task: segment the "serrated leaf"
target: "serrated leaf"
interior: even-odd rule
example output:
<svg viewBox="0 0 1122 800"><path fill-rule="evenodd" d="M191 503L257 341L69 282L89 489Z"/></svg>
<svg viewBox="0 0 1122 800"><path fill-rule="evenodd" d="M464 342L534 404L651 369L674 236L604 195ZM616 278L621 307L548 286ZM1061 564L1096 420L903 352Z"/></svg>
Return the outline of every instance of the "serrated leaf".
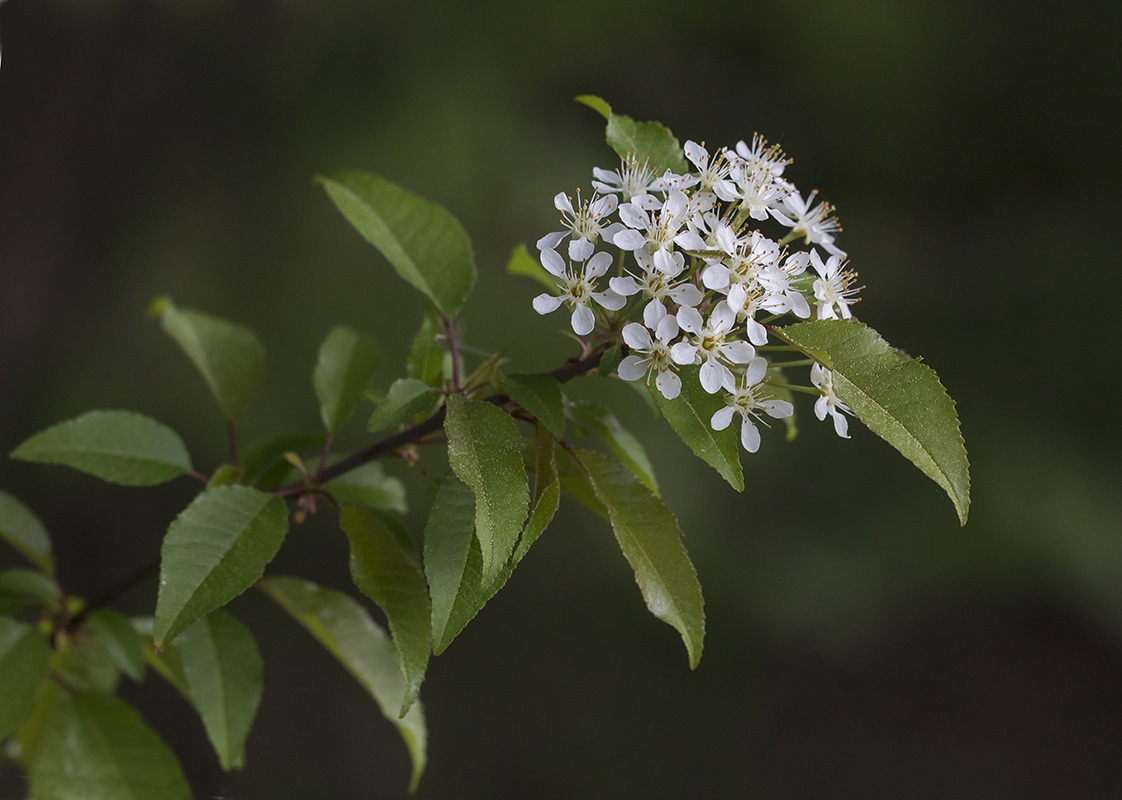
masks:
<svg viewBox="0 0 1122 800"><path fill-rule="evenodd" d="M405 530L393 530L395 522L362 507L345 505L340 512L340 525L350 541L350 572L355 585L381 608L385 614L399 657L407 688L399 716L405 716L420 691L431 647L431 605L425 580Z"/></svg>
<svg viewBox="0 0 1122 800"><path fill-rule="evenodd" d="M55 692L29 766L30 796L40 800L192 800L192 794L175 756L133 709L113 695Z"/></svg>
<svg viewBox="0 0 1122 800"><path fill-rule="evenodd" d="M176 308L170 298L160 298L153 305L153 311L159 314L163 330L176 342L201 374L227 419L234 420L240 417L249 406L263 378L265 361L264 350L252 329L201 312Z"/></svg>
<svg viewBox="0 0 1122 800"><path fill-rule="evenodd" d="M0 703L0 742L10 735L32 714L37 687L47 678L51 651L46 634L37 629L7 617L0 617Z"/></svg>
<svg viewBox="0 0 1122 800"><path fill-rule="evenodd" d="M381 361L381 354L373 340L342 325L333 329L324 340L319 351L318 362L313 374L313 382L320 405L322 421L329 432L337 431L349 418L362 399L373 375Z"/></svg>
<svg viewBox="0 0 1122 800"><path fill-rule="evenodd" d="M26 568L16 568L0 573L0 606L9 606L13 609L25 603L40 603L49 608L59 608L61 597L59 586L53 579L38 571Z"/></svg>
<svg viewBox="0 0 1122 800"><path fill-rule="evenodd" d="M538 260L531 256L525 244L518 244L513 250L506 266L506 274L511 275L518 275L530 278L542 284L546 289L552 293L557 291L558 283L541 265Z"/></svg>
<svg viewBox="0 0 1122 800"><path fill-rule="evenodd" d="M110 656L118 668L136 682L143 681L145 662L142 643L129 618L120 613L110 609L99 609L92 612L87 619L87 625L106 647Z"/></svg>
<svg viewBox="0 0 1122 800"><path fill-rule="evenodd" d="M440 388L451 370L451 356L446 341L446 333L440 313L430 302L427 307L419 330L413 341L406 364L406 377L418 380L429 386Z"/></svg>
<svg viewBox="0 0 1122 800"><path fill-rule="evenodd" d="M179 635L167 649L175 648L179 657L179 666L189 698L199 714L224 771L244 768L244 744L259 706L262 689L262 660L252 635L246 627L226 612L218 610L198 620Z"/></svg>
<svg viewBox="0 0 1122 800"><path fill-rule="evenodd" d="M604 406L582 401L571 403L570 412L574 420L589 433L601 439L618 458L640 478L644 485L657 495L659 490L652 466L644 448L637 438L624 428L617 418Z"/></svg>
<svg viewBox="0 0 1122 800"><path fill-rule="evenodd" d="M428 413L439 399L440 395L422 381L412 378L401 378L392 384L385 400L373 412L367 424L367 431L374 432L412 421L415 415Z"/></svg>
<svg viewBox="0 0 1122 800"><path fill-rule="evenodd" d="M657 122L638 122L625 115L616 114L604 99L591 95L583 95L575 99L602 114L607 120L606 136L607 142L622 159L634 154L641 161L648 160L651 168L660 174L668 168L676 174L683 174L689 171L679 140L665 126Z"/></svg>
<svg viewBox="0 0 1122 800"><path fill-rule="evenodd" d="M476 498L476 536L479 540L483 564L481 587L489 587L496 579L509 558L521 532L529 501L528 481L521 456L521 440L510 417L498 408L486 402L469 401L458 395L451 395L447 402L447 414L444 425L448 440L449 461L456 475L471 488Z"/></svg>
<svg viewBox="0 0 1122 800"><path fill-rule="evenodd" d="M695 570L681 541L681 532L673 513L621 464L601 454L583 450L576 453L586 471L598 498L607 507L613 529L622 551L631 565L645 601L652 614L678 630L687 648L691 669L698 665L703 647L704 623L703 599Z"/></svg>
<svg viewBox="0 0 1122 800"><path fill-rule="evenodd" d="M476 271L469 239L459 222L444 208L428 201L376 175L349 170L330 178L318 178L334 203L361 235L381 252L402 278L426 295L444 316L453 317L459 311L475 283Z"/></svg>
<svg viewBox="0 0 1122 800"><path fill-rule="evenodd" d="M407 512L407 506L405 486L399 478L387 475L379 462L371 461L325 484L324 488L340 503L355 503L365 505L372 508L396 511L403 514Z"/></svg>
<svg viewBox="0 0 1122 800"><path fill-rule="evenodd" d="M511 562L512 568L520 562L536 539L544 532L559 507L561 489L555 454L555 441L552 433L539 422L535 431L535 483L532 512L512 557Z"/></svg>
<svg viewBox="0 0 1122 800"><path fill-rule="evenodd" d="M243 592L262 576L265 567L276 553L288 530L288 510L284 500L248 487L234 485L209 489L198 496L171 524L165 537L161 553L161 578L154 623L154 636L157 646L161 647L201 617L221 607Z"/></svg>
<svg viewBox="0 0 1122 800"><path fill-rule="evenodd" d="M502 390L524 409L543 423L556 438L560 439L564 438L565 425L564 404L560 383L551 374L502 374Z"/></svg>
<svg viewBox="0 0 1122 800"><path fill-rule="evenodd" d="M660 392L650 391L663 415L680 438L693 452L716 470L737 491L744 491L743 471L740 460L740 447L732 425L721 432L711 428L711 415L724 406L723 393L707 394L700 383L699 374L700 368L696 366L680 367L682 389L678 397L668 401Z"/></svg>
<svg viewBox="0 0 1122 800"><path fill-rule="evenodd" d="M133 486L148 486L163 483L192 470L190 457L182 440L172 429L153 419L133 412L97 410L58 424L39 433L24 442L11 453L12 458L32 462L69 466L112 483Z"/></svg>
<svg viewBox="0 0 1122 800"><path fill-rule="evenodd" d="M422 705L417 701L402 719L398 716L406 694L406 685L400 669L398 656L393 642L356 601L341 593L298 578L274 577L259 582L258 586L289 613L325 647L329 650L376 701L383 715L397 727L409 751L413 766L410 792L416 788L425 767L427 736Z"/></svg>
<svg viewBox="0 0 1122 800"><path fill-rule="evenodd" d="M12 495L0 490L0 537L39 568L49 575L54 575L54 563L50 539L46 528L33 511Z"/></svg>
<svg viewBox="0 0 1122 800"><path fill-rule="evenodd" d="M884 341L878 333L856 320L825 320L801 323L772 331L781 338L821 361L833 371L835 392L867 427L894 447L944 489L953 502L961 524L966 524L969 507L969 466L954 404L933 371L917 359L909 359Z"/></svg>
<svg viewBox="0 0 1122 800"><path fill-rule="evenodd" d="M431 619L433 652L439 656L483 606L491 595L479 585L482 578L482 556L474 536L475 514L475 498L470 488L454 476L450 476L440 485L424 534L424 566L432 601ZM474 543L475 558L471 558Z"/></svg>
<svg viewBox="0 0 1122 800"><path fill-rule="evenodd" d="M562 457L556 462L559 475L560 486L563 493L600 517L606 522L610 522L608 510L595 494L585 471L568 450L564 449L561 451Z"/></svg>

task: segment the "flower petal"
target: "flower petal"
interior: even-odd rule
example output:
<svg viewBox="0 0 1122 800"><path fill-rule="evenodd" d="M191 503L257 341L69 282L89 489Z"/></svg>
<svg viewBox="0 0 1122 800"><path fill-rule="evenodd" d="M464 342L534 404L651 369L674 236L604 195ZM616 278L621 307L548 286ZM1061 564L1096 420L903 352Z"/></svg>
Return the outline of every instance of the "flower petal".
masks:
<svg viewBox="0 0 1122 800"><path fill-rule="evenodd" d="M674 362L681 365L689 365L697 363L697 349L695 346L685 342L680 342L671 347L671 357Z"/></svg>
<svg viewBox="0 0 1122 800"><path fill-rule="evenodd" d="M656 338L664 344L667 344L677 336L679 332L679 327L676 317L666 314L659 322L656 329Z"/></svg>
<svg viewBox="0 0 1122 800"><path fill-rule="evenodd" d="M568 245L568 253L570 260L578 262L583 262L591 256L595 248L593 242L584 238L573 238Z"/></svg>
<svg viewBox="0 0 1122 800"><path fill-rule="evenodd" d="M618 374L621 379L629 381L633 381L642 378L646 374L647 368L648 360L637 356L629 356L620 361L618 368Z"/></svg>
<svg viewBox="0 0 1122 800"><path fill-rule="evenodd" d="M667 316L667 312L661 300L654 298L644 308L643 316L645 325L652 330L656 330L660 322Z"/></svg>
<svg viewBox="0 0 1122 800"><path fill-rule="evenodd" d="M656 380L656 386L666 399L672 400L679 396L681 389L681 380L678 375L669 370L662 370Z"/></svg>
<svg viewBox="0 0 1122 800"><path fill-rule="evenodd" d="M621 309L626 303L626 298L611 291L597 293L592 293L592 298L601 306L609 310L616 311Z"/></svg>
<svg viewBox="0 0 1122 800"><path fill-rule="evenodd" d="M632 229L647 230L650 226L650 220L648 214L635 204L634 199L633 201L619 207L619 216L621 221Z"/></svg>
<svg viewBox="0 0 1122 800"><path fill-rule="evenodd" d="M629 229L616 234L612 241L618 247L626 251L634 251L646 244L646 238L638 231Z"/></svg>
<svg viewBox="0 0 1122 800"><path fill-rule="evenodd" d="M559 192L554 199L555 208L560 211L567 213L571 216L575 216L575 212L572 205L571 201L568 197L565 192Z"/></svg>
<svg viewBox="0 0 1122 800"><path fill-rule="evenodd" d="M731 270L727 267L721 264L717 264L707 267L702 273L702 281L706 288L717 291L726 289L729 285L729 277Z"/></svg>
<svg viewBox="0 0 1122 800"><path fill-rule="evenodd" d="M723 344L719 349L720 353L727 359L733 363L740 364L748 363L755 355L755 350L752 345L744 341L734 341Z"/></svg>
<svg viewBox="0 0 1122 800"><path fill-rule="evenodd" d="M575 333L582 336L591 333L595 326L595 316L593 311L586 305L577 305L574 309L571 318L571 324Z"/></svg>
<svg viewBox="0 0 1122 800"><path fill-rule="evenodd" d="M563 303L562 298L551 295L547 293L543 293L534 298L532 304L535 311L541 315L550 313L558 308Z"/></svg>
<svg viewBox="0 0 1122 800"><path fill-rule="evenodd" d="M726 429L732 421L734 413L734 408L727 405L714 413L711 418L711 427L718 431Z"/></svg>
<svg viewBox="0 0 1122 800"><path fill-rule="evenodd" d="M606 252L599 252L589 260L584 271L587 278L597 278L605 274L611 266L613 262L612 256ZM590 250L593 246L589 243Z"/></svg>
<svg viewBox="0 0 1122 800"><path fill-rule="evenodd" d="M700 313L694 308L690 307L680 307L677 313L677 319L681 328L691 333L700 334L704 326L704 323Z"/></svg>
<svg viewBox="0 0 1122 800"><path fill-rule="evenodd" d="M794 412L794 407L790 402L776 399L764 401L762 405L767 414L774 418L784 418L792 416Z"/></svg>
<svg viewBox="0 0 1122 800"><path fill-rule="evenodd" d="M648 330L642 325L633 322L628 324L623 328L622 335L625 343L631 348L635 350L646 351L650 349L652 345L652 341Z"/></svg>
<svg viewBox="0 0 1122 800"><path fill-rule="evenodd" d="M555 249L569 232L567 231L560 231L547 234L539 239L536 244L537 248L542 251Z"/></svg>
<svg viewBox="0 0 1122 800"><path fill-rule="evenodd" d="M704 295L694 284L686 282L670 290L670 297L677 303L684 306L694 307L700 303L703 299Z"/></svg>
<svg viewBox="0 0 1122 800"><path fill-rule="evenodd" d="M634 295L640 291L640 287L633 277L629 276L613 277L609 280L610 289L617 294L627 297Z"/></svg>
<svg viewBox="0 0 1122 800"><path fill-rule="evenodd" d="M749 419L744 418L741 425L741 442L746 451L750 453L754 453L758 451L760 443L760 433L754 424Z"/></svg>
<svg viewBox="0 0 1122 800"><path fill-rule="evenodd" d="M541 251L540 259L542 264L546 271L558 277L564 277L566 272L564 259L554 249L545 249Z"/></svg>
<svg viewBox="0 0 1122 800"><path fill-rule="evenodd" d="M765 358L758 356L749 360L745 374L745 386L751 386L760 383L766 374L768 361Z"/></svg>

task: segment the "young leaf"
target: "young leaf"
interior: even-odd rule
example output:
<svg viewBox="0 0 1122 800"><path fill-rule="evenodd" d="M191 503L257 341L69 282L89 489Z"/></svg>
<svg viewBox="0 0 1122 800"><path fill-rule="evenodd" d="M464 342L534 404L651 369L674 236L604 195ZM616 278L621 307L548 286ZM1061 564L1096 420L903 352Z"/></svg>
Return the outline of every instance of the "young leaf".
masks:
<svg viewBox="0 0 1122 800"><path fill-rule="evenodd" d="M577 456L587 472L597 496L607 508L616 537L625 556L631 565L647 606L653 615L676 628L680 632L688 651L691 669L696 668L701 656L704 634L703 598L694 568L681 541L681 531L674 516L659 499L638 482L632 474L620 464L601 454L589 451L578 451Z"/></svg>
<svg viewBox="0 0 1122 800"><path fill-rule="evenodd" d="M402 278L426 295L444 317L453 317L459 311L475 283L476 271L469 239L458 221L443 207L427 201L376 175L350 170L331 178L319 177L330 198L361 235L381 252Z"/></svg>
<svg viewBox="0 0 1122 800"><path fill-rule="evenodd" d="M53 655L51 661L51 672L62 678L67 687L77 692L98 692L111 693L116 690L120 675L117 665L109 646L103 637L96 636L76 636L72 639L64 639Z"/></svg>
<svg viewBox="0 0 1122 800"><path fill-rule="evenodd" d="M51 651L46 634L36 628L24 624L8 617L0 617L0 688L0 736L0 742L11 734L31 715L36 689L47 677Z"/></svg>
<svg viewBox="0 0 1122 800"><path fill-rule="evenodd" d="M386 474L381 464L373 460L327 483L323 487L340 503L354 503L366 505L372 508L396 511L405 514L407 510L406 494L404 485L400 479Z"/></svg>
<svg viewBox="0 0 1122 800"><path fill-rule="evenodd" d="M446 333L439 310L430 303L426 308L421 327L414 339L406 364L406 376L417 380L431 387L442 387L445 377L451 373L451 356L445 339Z"/></svg>
<svg viewBox="0 0 1122 800"><path fill-rule="evenodd" d="M208 490L199 495L171 524L164 540L161 555L161 577L153 630L156 646L161 647L198 619L224 605L247 589L262 576L266 564L273 558L288 530L288 510L285 501L249 487L233 485Z"/></svg>
<svg viewBox="0 0 1122 800"><path fill-rule="evenodd" d="M392 384L385 401L374 410L367 424L367 431L373 432L398 425L411 420L415 415L424 414L431 410L439 398L439 394L423 382L413 378L402 378Z"/></svg>
<svg viewBox="0 0 1122 800"><path fill-rule="evenodd" d="M17 568L0 572L0 605L14 609L26 603L39 603L49 608L59 608L61 598L59 586L53 579L36 570L25 568Z"/></svg>
<svg viewBox="0 0 1122 800"><path fill-rule="evenodd" d="M570 412L579 425L605 442L613 453L640 478L644 485L657 495L659 490L652 466L641 443L629 432L607 408L593 403L579 401L571 404Z"/></svg>
<svg viewBox="0 0 1122 800"><path fill-rule="evenodd" d="M404 530L390 530L394 522L359 506L344 506L340 512L340 523L351 544L350 571L355 585L379 606L385 614L398 654L407 689L399 716L406 714L419 693L431 647L431 605L424 577L415 557L412 544Z"/></svg>
<svg viewBox="0 0 1122 800"><path fill-rule="evenodd" d="M607 142L622 159L634 154L640 161L648 160L651 168L660 174L668 169L680 175L688 171L688 166L683 156L682 148L677 139L665 126L657 122L638 122L627 116L614 113L608 103L601 98L590 95L576 97L577 101L592 108L604 116L607 121L606 136Z"/></svg>
<svg viewBox="0 0 1122 800"><path fill-rule="evenodd" d="M550 374L503 374L502 379L502 389L504 393L543 423L556 438L560 439L564 438L565 423L563 398L560 383Z"/></svg>
<svg viewBox="0 0 1122 800"><path fill-rule="evenodd" d="M168 649L175 648L179 657L179 665L189 698L201 717L210 740L225 771L244 768L244 745L259 705L262 691L262 659L250 631L226 612L218 610L198 620L175 639Z"/></svg>
<svg viewBox="0 0 1122 800"><path fill-rule="evenodd" d="M30 796L40 800L118 800L192 800L192 794L175 756L133 709L113 695L55 692L27 766L30 779Z"/></svg>
<svg viewBox="0 0 1122 800"><path fill-rule="evenodd" d="M68 466L112 483L131 486L148 486L163 483L192 470L190 457L182 440L172 429L146 416L131 411L92 411L44 430L24 442L11 453L11 457L19 460Z"/></svg>
<svg viewBox="0 0 1122 800"><path fill-rule="evenodd" d="M538 260L531 256L525 244L518 244L513 250L506 266L506 274L511 275L519 275L530 278L539 282L550 292L556 292L559 284L541 265Z"/></svg>
<svg viewBox="0 0 1122 800"><path fill-rule="evenodd" d="M40 569L49 575L54 575L54 564L52 550L48 532L43 524L29 508L12 495L0 490L0 537Z"/></svg>
<svg viewBox="0 0 1122 800"><path fill-rule="evenodd" d="M381 360L381 355L374 340L358 334L349 328L341 326L333 329L325 339L319 351L318 362L313 374L313 383L319 400L323 422L329 432L337 431L347 420L361 401L369 382Z"/></svg>
<svg viewBox="0 0 1122 800"><path fill-rule="evenodd" d="M476 535L479 541L483 561L482 588L487 588L494 582L509 558L521 532L529 501L528 481L521 456L521 440L510 417L490 403L467 400L457 394L448 398L445 428L448 438L449 461L455 474L474 491L476 499Z"/></svg>
<svg viewBox="0 0 1122 800"><path fill-rule="evenodd" d="M110 609L98 609L89 615L87 624L96 636L104 644L117 667L134 681L139 682L143 680L145 663L142 643L129 618L120 613Z"/></svg>
<svg viewBox="0 0 1122 800"><path fill-rule="evenodd" d="M421 702L415 702L404 717L398 717L407 691L394 644L361 605L346 595L298 578L274 577L259 582L258 586L290 614L337 659L376 701L383 715L398 728L412 759L413 768L410 791L415 790L425 767L427 734Z"/></svg>
<svg viewBox="0 0 1122 800"><path fill-rule="evenodd" d="M152 312L159 315L163 329L181 348L203 377L227 419L234 420L240 417L249 406L264 375L264 351L253 330L198 311L178 309L169 298L159 298L153 305Z"/></svg>
<svg viewBox="0 0 1122 800"><path fill-rule="evenodd" d="M702 388L698 376L699 366L680 367L682 388L679 396L673 400L668 400L658 391L651 391L664 417L681 439L693 452L716 470L736 491L744 491L744 484L739 445L732 425L721 432L711 428L711 416L724 405L722 393L710 395Z"/></svg>
<svg viewBox="0 0 1122 800"><path fill-rule="evenodd" d="M961 525L966 523L969 506L969 466L953 400L948 396L933 370L919 361L903 357L874 331L856 320L803 322L773 331L776 335L824 364L833 371L834 388L838 396L867 427L894 447L945 490L955 506Z"/></svg>

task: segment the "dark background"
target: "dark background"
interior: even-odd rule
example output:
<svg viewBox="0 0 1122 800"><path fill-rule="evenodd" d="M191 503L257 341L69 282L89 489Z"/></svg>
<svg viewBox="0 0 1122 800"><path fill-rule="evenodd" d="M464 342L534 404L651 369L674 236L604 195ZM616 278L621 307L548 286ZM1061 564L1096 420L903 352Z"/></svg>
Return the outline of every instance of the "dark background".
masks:
<svg viewBox="0 0 1122 800"><path fill-rule="evenodd" d="M624 2L386 3L363 0L12 0L0 8L4 47L0 86L0 452L53 423L92 408L135 408L179 429L204 471L223 460L221 421L199 378L143 312L155 294L254 326L270 354L269 377L240 430L244 442L319 425L309 375L319 343L333 324L346 323L377 338L387 355L379 381L395 378L424 305L340 217L310 178L345 166L375 170L450 208L473 237L481 279L464 317L467 342L486 351L505 348L519 370L549 370L570 353L561 317L539 318L529 307L537 285L502 274L509 248L555 228L552 194L588 186L592 165L612 166L599 117L570 98L591 91L625 112L716 148L759 131L796 158L789 176L835 203L845 231L839 239L867 287L858 313L892 343L926 359L956 399L973 468L973 514L963 530L939 489L863 427L843 442L801 406L801 437L788 446L775 431L745 463L748 489L738 496L645 412L633 393L591 380L571 387L575 396L608 398L646 443L707 592L706 656L693 674L675 632L648 615L606 524L568 505L505 590L430 669L425 687L431 762L417 797L1035 798L1122 797L1122 471L1119 465L1119 73L1122 4L881 0L805 4ZM408 760L394 730L336 664L265 599L250 593L230 608L254 629L266 661L266 687L243 774L222 775L196 718L158 678L122 691L177 751L200 798L404 797ZM0 485L34 507L54 533L61 577L73 592L93 597L157 555L163 530L196 488L185 480L150 490L107 487L77 472L1 461ZM271 570L346 586L345 543L326 512L293 530ZM151 613L156 587L150 582L120 602L130 613ZM18 770L0 762L0 797L23 796ZM413 491L415 532L423 521L423 481L395 463ZM366 441L358 424L344 445Z"/></svg>

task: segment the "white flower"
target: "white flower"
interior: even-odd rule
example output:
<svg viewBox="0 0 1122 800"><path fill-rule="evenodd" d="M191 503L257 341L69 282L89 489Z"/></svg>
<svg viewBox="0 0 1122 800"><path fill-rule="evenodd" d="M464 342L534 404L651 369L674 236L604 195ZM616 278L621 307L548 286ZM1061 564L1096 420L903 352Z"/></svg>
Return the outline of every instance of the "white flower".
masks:
<svg viewBox="0 0 1122 800"><path fill-rule="evenodd" d="M721 223L717 229L716 237L718 248L728 256L722 260L706 268L702 275L702 281L707 288L717 291L726 292L734 285L743 284L747 292L753 291L758 283L758 276L761 269L776 263L780 255L780 249L777 243L763 236L759 231L755 231L743 238L737 237L730 226Z"/></svg>
<svg viewBox="0 0 1122 800"><path fill-rule="evenodd" d="M656 338L652 340L646 327L637 323L629 323L622 331L624 340L633 353L643 355L630 355L621 361L618 368L618 374L623 380L633 381L645 377L649 386L651 372L657 372L656 386L666 399L672 400L678 396L681 390L681 379L673 372L670 343L678 334L678 325L675 317L666 313L663 308L662 315L655 326ZM661 304L656 307L662 309Z"/></svg>
<svg viewBox="0 0 1122 800"><path fill-rule="evenodd" d="M681 227L685 222L690 202L682 191L673 191L655 215L650 214L634 201L620 206L620 219L629 227L614 235L614 243L623 250L635 251L647 244L655 266L669 274L677 274L677 265L673 258L673 248ZM691 234L695 239L697 234Z"/></svg>
<svg viewBox="0 0 1122 800"><path fill-rule="evenodd" d="M855 301L854 297L859 289L852 286L855 275L850 271L841 269L842 257L832 255L824 265L816 250L811 250L811 263L821 277L814 282L813 289L817 303L819 319L838 319L838 312L843 319L849 319L852 315L848 306ZM837 313L834 309L835 304L839 308Z"/></svg>
<svg viewBox="0 0 1122 800"><path fill-rule="evenodd" d="M760 346L767 345L768 335L766 327L754 319L754 315L761 307L760 302L764 295L763 289L757 288L750 292L745 288L745 283L731 286L725 300L726 304L737 314L737 320L744 323L749 340L753 345Z"/></svg>
<svg viewBox="0 0 1122 800"><path fill-rule="evenodd" d="M787 258L782 265L774 264L761 271L759 275L759 283L767 290L760 303L762 308L775 314L793 313L798 318L805 319L810 316L810 307L802 292L794 284L794 279L804 272L811 259L804 253L798 253Z"/></svg>
<svg viewBox="0 0 1122 800"><path fill-rule="evenodd" d="M833 419L834 427L837 435L843 438L850 438L847 432L848 422L844 414L852 414L851 409L837 397L834 390L832 372L816 362L811 369L811 379L813 383L820 391L822 395L815 401L815 414L820 421L824 420L828 413Z"/></svg>
<svg viewBox="0 0 1122 800"><path fill-rule="evenodd" d="M613 193L602 197L594 196L590 202L582 202L578 193L577 204L575 208L571 199L562 191L554 197L554 206L563 213L562 223L568 230L548 234L537 241L537 246L540 251L556 249L566 234L572 234L568 249L569 258L575 261L585 261L593 254L596 240L602 236L608 241L612 240L617 233L625 229L621 223L602 224L604 220L616 210L619 200Z"/></svg>
<svg viewBox="0 0 1122 800"><path fill-rule="evenodd" d="M735 385L734 377L725 362L739 364L748 363L756 353L753 346L746 341L738 340L725 343L725 338L736 322L736 315L725 302L720 302L715 306L708 323L704 324L700 314L695 308L683 307L678 310L677 319L680 327L693 335L690 342L678 342L671 350L672 359L677 363L684 365L701 363L700 378L701 386L711 395L723 386L731 392Z"/></svg>
<svg viewBox="0 0 1122 800"><path fill-rule="evenodd" d="M752 164L740 160L732 167L731 175L736 184L735 196L753 219L764 221L772 213L771 208L784 200L790 192L790 188L770 171L758 163Z"/></svg>
<svg viewBox="0 0 1122 800"><path fill-rule="evenodd" d="M741 415L741 444L750 453L757 452L760 442L760 434L754 423L753 418L759 419L761 411L774 418L790 417L793 413L793 404L764 395L764 387L759 385L767 372L767 360L761 357L755 357L749 362L740 385L731 390L732 393L725 398L726 406L714 413L711 419L711 427L715 430L724 430L729 426L735 413Z"/></svg>
<svg viewBox="0 0 1122 800"><path fill-rule="evenodd" d="M616 171L609 171L598 168L593 169L594 178L593 187L603 195L620 193L624 203L637 196L646 194L655 178L655 174L646 158L642 162L633 153L623 159L620 169Z"/></svg>
<svg viewBox="0 0 1122 800"><path fill-rule="evenodd" d="M777 178L781 176L786 166L792 162L787 158L778 145L768 146L765 139L756 133L753 137L751 148L742 140L736 144L736 155L751 167L765 170Z"/></svg>
<svg viewBox="0 0 1122 800"><path fill-rule="evenodd" d="M703 194L713 194L722 200L728 202L736 199L735 185L727 179L731 168L722 150L711 158L704 146L688 140L684 146L684 152L687 158L695 165L699 173L698 177L699 183L698 191Z"/></svg>
<svg viewBox="0 0 1122 800"><path fill-rule="evenodd" d="M680 253L675 253L676 270L671 273L664 272L654 267L648 248L644 247L634 253L637 262L643 270L641 277L633 274L611 278L609 283L612 291L625 297L629 297L641 292L651 300L644 309L644 323L653 331L667 311L665 303L668 299L680 305L693 307L701 302L704 295L693 283L687 280L672 282L684 268L684 259Z"/></svg>
<svg viewBox="0 0 1122 800"><path fill-rule="evenodd" d="M824 202L810 208L817 194L817 189L804 201L799 192L794 192L784 199L782 205L785 213L772 212L773 217L785 226L792 228L791 237L804 237L806 243L818 244L832 254L844 258L847 254L835 245L833 232L841 230L836 217L828 216L835 208Z"/></svg>
<svg viewBox="0 0 1122 800"><path fill-rule="evenodd" d="M603 252L595 254L587 263L582 271L574 270L566 266L561 256L551 249L541 251L541 261L544 268L559 279L558 286L561 290L560 296L543 293L533 299L533 309L543 316L555 310L565 301L573 307L571 322L574 332L582 336L591 333L595 326L595 315L589 304L592 300L609 310L619 310L625 305L625 298L612 291L595 292L595 279L604 275L612 263L611 255Z"/></svg>

